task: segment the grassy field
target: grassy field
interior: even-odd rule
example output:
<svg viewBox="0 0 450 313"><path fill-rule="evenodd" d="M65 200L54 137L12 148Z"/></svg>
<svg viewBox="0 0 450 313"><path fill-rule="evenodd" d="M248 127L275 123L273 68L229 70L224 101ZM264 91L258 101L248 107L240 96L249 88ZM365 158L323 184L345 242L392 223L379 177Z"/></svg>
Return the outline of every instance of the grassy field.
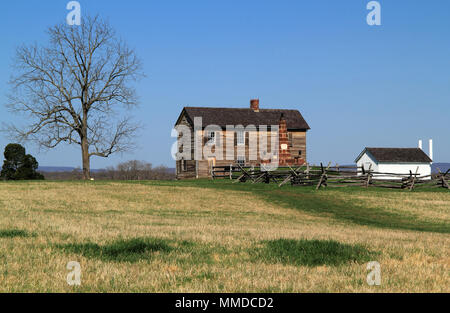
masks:
<svg viewBox="0 0 450 313"><path fill-rule="evenodd" d="M450 238L450 192L446 190L419 190L412 192L377 189L343 188L314 191L310 188L256 184L232 184L228 181L201 180L176 182L0 182L0 292L449 292ZM81 286L68 286L66 265L70 261L80 262L82 271ZM381 286L369 286L366 282L368 261L378 261L381 266Z"/></svg>

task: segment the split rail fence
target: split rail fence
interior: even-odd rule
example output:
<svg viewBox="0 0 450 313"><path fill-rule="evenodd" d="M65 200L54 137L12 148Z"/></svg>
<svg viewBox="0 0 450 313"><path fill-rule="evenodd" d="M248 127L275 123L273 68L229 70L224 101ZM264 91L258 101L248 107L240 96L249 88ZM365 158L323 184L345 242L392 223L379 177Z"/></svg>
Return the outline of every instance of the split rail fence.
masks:
<svg viewBox="0 0 450 313"><path fill-rule="evenodd" d="M385 173L373 171L362 167L350 166L342 166L336 165L332 167L330 162L326 167L322 164L319 166L311 166L308 164L295 168L289 166L285 167L279 167L275 170L268 170L263 168L257 167L242 166L238 164L226 166L212 166L211 171L212 179L223 178L227 178L235 182L268 183L276 183L280 187L289 183L293 186L313 186L317 189L324 187L338 187L355 186L389 188L407 189L411 190L422 187L439 187L450 189L450 169L444 173L439 170L438 174L420 176L422 175L416 171L402 174L394 173Z"/></svg>

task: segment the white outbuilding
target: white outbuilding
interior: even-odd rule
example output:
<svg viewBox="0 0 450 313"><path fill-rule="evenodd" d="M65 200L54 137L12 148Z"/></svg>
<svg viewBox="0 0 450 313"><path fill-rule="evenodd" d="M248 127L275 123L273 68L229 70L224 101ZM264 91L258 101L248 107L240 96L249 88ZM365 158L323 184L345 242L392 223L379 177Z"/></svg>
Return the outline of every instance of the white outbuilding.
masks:
<svg viewBox="0 0 450 313"><path fill-rule="evenodd" d="M355 161L359 168L363 167L366 171L368 170L380 173L387 173L384 175L377 175L372 178L377 179L402 179L398 176L391 176L388 174L397 174L408 175L411 173L415 174L417 170L418 177L424 177L424 179L431 179L431 169L432 159L420 148L365 148L358 156Z"/></svg>

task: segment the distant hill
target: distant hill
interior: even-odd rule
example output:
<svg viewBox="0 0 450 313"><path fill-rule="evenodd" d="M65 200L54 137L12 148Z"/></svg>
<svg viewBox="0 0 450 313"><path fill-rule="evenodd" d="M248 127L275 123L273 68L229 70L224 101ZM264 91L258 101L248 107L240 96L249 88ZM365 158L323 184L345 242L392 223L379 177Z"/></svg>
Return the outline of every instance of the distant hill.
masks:
<svg viewBox="0 0 450 313"><path fill-rule="evenodd" d="M71 172L77 168L71 167L67 167L47 166L40 166L37 171L44 172ZM438 173L438 168L442 171L444 172L450 169L450 163L433 163L432 166L432 172L434 173ZM91 169L92 172L99 172L104 171L104 169ZM169 171L175 173L175 168L168 168ZM352 164L353 167L356 164Z"/></svg>
<svg viewBox="0 0 450 313"><path fill-rule="evenodd" d="M450 170L450 163L444 163L440 162L442 163L433 163L431 167L432 169L432 173L438 173L438 167L441 171L442 172L446 172L449 168ZM344 166L356 166L356 164L348 164L346 165L341 165Z"/></svg>
<svg viewBox="0 0 450 313"><path fill-rule="evenodd" d="M63 167L45 166L39 166L38 169L38 171L43 172L70 172L74 170L76 168L70 167Z"/></svg>
<svg viewBox="0 0 450 313"><path fill-rule="evenodd" d="M39 172L71 172L75 170L77 168L71 167L66 167L48 166L39 166L38 169ZM91 169L91 172L95 173L96 172L101 172L106 170L104 169ZM168 168L168 171L172 173L175 173L175 168Z"/></svg>
<svg viewBox="0 0 450 313"><path fill-rule="evenodd" d="M449 168L450 170L450 163L433 163L432 166L432 172L434 173L438 173L438 167L442 172L446 172Z"/></svg>
<svg viewBox="0 0 450 313"><path fill-rule="evenodd" d="M38 169L38 171L43 172L71 172L75 170L77 168L71 167L65 167L47 166L39 166ZM104 171L104 169L91 169L91 172L99 172Z"/></svg>

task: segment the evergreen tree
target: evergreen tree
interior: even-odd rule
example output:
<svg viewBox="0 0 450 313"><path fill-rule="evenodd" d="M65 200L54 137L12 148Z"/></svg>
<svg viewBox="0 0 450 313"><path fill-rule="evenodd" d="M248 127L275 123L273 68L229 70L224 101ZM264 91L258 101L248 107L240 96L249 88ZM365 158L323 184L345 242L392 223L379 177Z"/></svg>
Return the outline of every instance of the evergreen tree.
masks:
<svg viewBox="0 0 450 313"><path fill-rule="evenodd" d="M44 179L43 175L37 172L36 171L38 167L38 163L32 155L26 154L26 149L19 144L9 144L5 147L4 156L4 163L0 175L1 179L12 180L19 180L40 179Z"/></svg>

